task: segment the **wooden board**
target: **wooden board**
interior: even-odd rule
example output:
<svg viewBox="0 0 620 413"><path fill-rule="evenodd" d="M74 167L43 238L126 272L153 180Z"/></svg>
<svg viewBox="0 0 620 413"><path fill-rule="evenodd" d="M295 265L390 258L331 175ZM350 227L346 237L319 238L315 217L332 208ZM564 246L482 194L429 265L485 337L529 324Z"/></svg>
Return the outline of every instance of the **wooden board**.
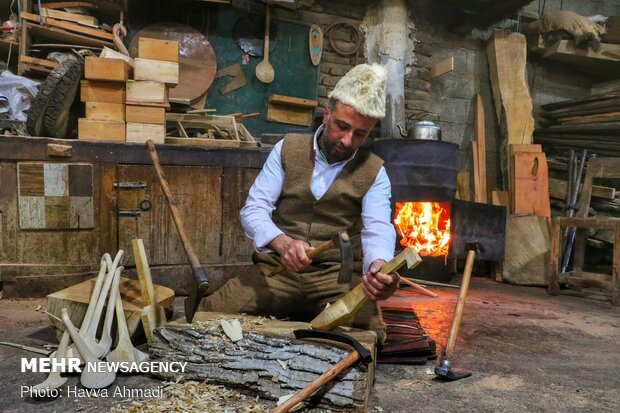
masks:
<svg viewBox="0 0 620 413"><path fill-rule="evenodd" d="M509 215L506 222L505 253L503 265L503 280L512 284L523 285L545 285L545 274L549 259L550 247L549 225L547 218L531 215Z"/></svg>
<svg viewBox="0 0 620 413"><path fill-rule="evenodd" d="M219 147L228 147L233 148L242 146L240 141L220 139L200 138L192 138L170 137L165 137L165 144L187 145L192 146Z"/></svg>
<svg viewBox="0 0 620 413"><path fill-rule="evenodd" d="M56 27L47 26L38 24L38 19L36 24L30 23L24 20L22 23L22 29L26 23L26 33L31 36L39 36L62 43L74 45L80 45L96 47L116 47L112 41L72 32Z"/></svg>
<svg viewBox="0 0 620 413"><path fill-rule="evenodd" d="M513 155L514 161L514 186L513 197L514 201L513 210L515 214L533 214L539 216L550 217L550 208L548 186L548 170L545 153L517 152Z"/></svg>
<svg viewBox="0 0 620 413"><path fill-rule="evenodd" d="M588 123L605 122L609 122L620 121L620 111L614 111L616 112L611 112L592 115L573 116L559 119L562 124L579 124Z"/></svg>
<svg viewBox="0 0 620 413"><path fill-rule="evenodd" d="M37 58L26 55L20 55L19 58L21 63L34 64L38 65L52 69L57 67L60 64L56 61L53 61L45 59Z"/></svg>
<svg viewBox="0 0 620 413"><path fill-rule="evenodd" d="M184 319L175 321L157 329L154 342L150 349L151 357L157 361L181 361L192 357L196 361L188 364L184 379L212 382L243 388L251 393L275 399L303 388L347 355L351 350L346 346L332 341L294 340L292 333L295 329L308 329L309 323L283 321L249 316L198 312L191 325L185 324ZM366 410L374 378L375 364L373 360L367 370L358 364L326 386L317 403L318 407L335 411L362 412ZM242 326L244 340L233 344L224 334L219 320L237 318ZM355 330L345 332L357 340L370 351L374 360L376 355L375 345L376 337L374 332ZM158 377L168 379L173 377L169 374L159 374ZM209 337L204 340L197 337Z"/></svg>
<svg viewBox="0 0 620 413"><path fill-rule="evenodd" d="M600 48L597 52L589 48L585 49L576 47L572 40L559 40L553 45L547 48L543 56L548 59L570 64L583 71L608 79L615 79L620 71L620 45L604 43L600 43Z"/></svg>
<svg viewBox="0 0 620 413"><path fill-rule="evenodd" d="M430 71L430 75L431 79L433 79L445 74L454 70L454 59L451 55L451 57L445 59L437 63L431 67Z"/></svg>
<svg viewBox="0 0 620 413"><path fill-rule="evenodd" d="M314 100L294 97L282 95L271 95L269 98L269 102L271 103L283 105L296 106L304 108L314 108L318 106L318 101Z"/></svg>
<svg viewBox="0 0 620 413"><path fill-rule="evenodd" d="M162 107L158 107L146 106L127 104L125 108L126 112L126 122L137 123L160 124L163 125L166 121L166 109Z"/></svg>
<svg viewBox="0 0 620 413"><path fill-rule="evenodd" d="M309 30L309 53L311 62L314 66L318 66L321 60L323 47L323 33L321 29L318 25L312 24Z"/></svg>
<svg viewBox="0 0 620 413"><path fill-rule="evenodd" d="M313 110L318 104L317 100L305 99L281 95L272 95L269 99L268 109L266 119L272 121L288 124L307 126L312 125L313 115Z"/></svg>
<svg viewBox="0 0 620 413"><path fill-rule="evenodd" d="M126 101L145 103L157 103L167 105L169 105L168 100L168 89L165 83L157 81L131 80L126 83L127 90L126 93Z"/></svg>
<svg viewBox="0 0 620 413"><path fill-rule="evenodd" d="M620 79L617 79L609 81L593 84L591 88L591 95L600 95L608 93L616 93L620 94Z"/></svg>
<svg viewBox="0 0 620 413"><path fill-rule="evenodd" d="M179 81L179 64L175 62L169 62L137 58L135 59L134 80L145 80L160 81L172 86L177 85Z"/></svg>
<svg viewBox="0 0 620 413"><path fill-rule="evenodd" d="M556 198L564 201L566 197L567 187L568 186L566 181L559 179L549 178L549 193L551 197ZM616 189L612 187L607 187L603 186L593 185L592 188L592 196L594 197L611 200L615 199L616 193Z"/></svg>
<svg viewBox="0 0 620 413"><path fill-rule="evenodd" d="M99 57L103 58L120 59L124 60L133 68L135 65L134 59L124 54L112 49L108 47L103 47L103 48L99 56Z"/></svg>
<svg viewBox="0 0 620 413"><path fill-rule="evenodd" d="M81 82L81 87L80 98L82 102L102 102L124 104L126 93L125 84L116 82L93 81L83 80Z"/></svg>
<svg viewBox="0 0 620 413"><path fill-rule="evenodd" d="M87 308L94 285L94 278L51 294L47 296L46 310L56 316L60 317L62 308L67 308L70 317L75 325L80 326ZM123 307L131 335L135 332L141 333L140 322L141 313L144 303L141 294L140 281L121 277L119 285L119 289L123 303ZM154 284L154 288L157 305L163 307L168 318L172 317L174 305L174 291L166 287ZM64 324L50 316L50 322L60 336L64 329ZM105 315L105 310L102 315Z"/></svg>
<svg viewBox="0 0 620 413"><path fill-rule="evenodd" d="M509 207L510 200L509 199L509 195L508 191L503 191L495 189L491 191L491 197L492 203L493 205Z"/></svg>
<svg viewBox="0 0 620 413"><path fill-rule="evenodd" d="M166 40L144 37L140 37L138 41L138 57L142 59L146 59L166 61L175 62L179 62L179 42L174 40Z"/></svg>
<svg viewBox="0 0 620 413"><path fill-rule="evenodd" d="M91 120L84 118L78 118L78 139L83 140L95 140L110 141L125 142L126 131L125 130L125 122L119 121L105 121Z"/></svg>
<svg viewBox="0 0 620 413"><path fill-rule="evenodd" d="M486 164L486 150L484 108L481 95L477 94L474 99L474 105L475 109L474 116L474 139L476 143L475 147L473 149L477 152L477 156L473 158L476 160L474 166L474 196L475 202L488 203L487 187Z"/></svg>
<svg viewBox="0 0 620 413"><path fill-rule="evenodd" d="M106 40L113 41L114 38L112 34L105 31L80 25L74 23L57 20L47 17L43 17L43 23L50 26L60 28L74 32L98 38ZM34 22L38 24L40 19L39 15L34 14L22 11L20 15L23 19Z"/></svg>
<svg viewBox="0 0 620 413"><path fill-rule="evenodd" d="M125 121L125 105L118 103L96 102L85 102L86 118L91 120L114 121Z"/></svg>
<svg viewBox="0 0 620 413"><path fill-rule="evenodd" d="M44 17L54 18L54 19L67 21L85 25L93 26L97 26L98 22L96 18L92 16L82 14L72 13L66 12L45 7L42 7L40 13Z"/></svg>
<svg viewBox="0 0 620 413"><path fill-rule="evenodd" d="M94 80L124 82L132 75L132 68L124 59L104 58L89 56L85 57L84 76L86 80Z"/></svg>
<svg viewBox="0 0 620 413"><path fill-rule="evenodd" d="M521 34L515 33L506 37L493 39L487 48L491 77L491 81L498 120L502 120L502 112L505 112L508 136L508 144L527 144L531 143L534 121L532 114L532 102L525 73L526 53L526 44L525 37Z"/></svg>
<svg viewBox="0 0 620 413"><path fill-rule="evenodd" d="M513 144L508 146L508 184L509 206L509 211L514 214L514 184L514 154L517 152L525 152L542 153L542 146L539 144Z"/></svg>
<svg viewBox="0 0 620 413"><path fill-rule="evenodd" d="M164 139L166 134L166 130L165 125L153 124L134 123L128 122L126 129L126 142L136 142L143 143L148 140L152 140L156 143L164 143Z"/></svg>

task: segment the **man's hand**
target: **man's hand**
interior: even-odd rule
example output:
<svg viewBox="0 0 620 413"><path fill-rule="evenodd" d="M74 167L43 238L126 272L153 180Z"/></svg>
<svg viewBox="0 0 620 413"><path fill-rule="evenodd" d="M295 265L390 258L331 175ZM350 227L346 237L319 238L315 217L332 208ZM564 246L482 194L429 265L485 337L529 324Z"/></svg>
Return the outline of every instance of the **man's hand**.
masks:
<svg viewBox="0 0 620 413"><path fill-rule="evenodd" d="M283 234L281 234L273 240L270 244L271 249L275 250L280 256L283 267L292 272L296 272L311 264L311 260L307 254L314 249L306 241L300 240L296 240Z"/></svg>
<svg viewBox="0 0 620 413"><path fill-rule="evenodd" d="M399 277L396 273L388 274L384 274L379 271L381 267L386 261L380 259L373 261L369 268L369 272L362 277L363 289L364 294L372 301L379 301L387 299L395 292L399 285Z"/></svg>

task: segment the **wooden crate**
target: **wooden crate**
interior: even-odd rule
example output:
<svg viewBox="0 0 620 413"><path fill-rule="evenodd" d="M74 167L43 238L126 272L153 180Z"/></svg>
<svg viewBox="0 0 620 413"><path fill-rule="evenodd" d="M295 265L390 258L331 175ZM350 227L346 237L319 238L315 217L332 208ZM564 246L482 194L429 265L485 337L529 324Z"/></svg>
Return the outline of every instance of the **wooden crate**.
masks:
<svg viewBox="0 0 620 413"><path fill-rule="evenodd" d="M148 140L152 140L156 143L164 143L164 139L166 134L166 129L164 125L137 123L128 122L126 126L126 142L136 142L143 143Z"/></svg>
<svg viewBox="0 0 620 413"><path fill-rule="evenodd" d="M125 122L100 120L93 120L84 118L80 118L78 121L78 139L93 141L108 141L125 142Z"/></svg>
<svg viewBox="0 0 620 413"><path fill-rule="evenodd" d="M126 92L125 83L98 81L81 80L81 91L80 98L82 102L103 102L123 104L125 103Z"/></svg>
<svg viewBox="0 0 620 413"><path fill-rule="evenodd" d="M163 107L148 106L127 104L125 108L125 118L127 122L136 123L159 124L163 125L166 121L166 109Z"/></svg>
<svg viewBox="0 0 620 413"><path fill-rule="evenodd" d="M85 102L86 118L90 120L117 121L125 121L125 104L102 102Z"/></svg>
<svg viewBox="0 0 620 413"><path fill-rule="evenodd" d="M133 61L135 62L134 77L135 80L150 80L163 82L169 85L174 85L178 84L179 76L179 67L178 63L174 62L161 61L155 60L137 58Z"/></svg>
<svg viewBox="0 0 620 413"><path fill-rule="evenodd" d="M85 79L90 80L116 81L125 83L132 73L132 67L125 60L112 58L103 58L91 56L87 56L85 59L84 74Z"/></svg>
<svg viewBox="0 0 620 413"><path fill-rule="evenodd" d="M131 102L168 104L168 89L165 83L157 81L131 80L126 83L127 88L126 93L126 100Z"/></svg>
<svg viewBox="0 0 620 413"><path fill-rule="evenodd" d="M126 134L125 127L125 122L119 121L108 121L92 120L84 118L78 118L78 139L83 140L96 140L111 141L124 142Z"/></svg>
<svg viewBox="0 0 620 413"><path fill-rule="evenodd" d="M157 39L144 37L140 37L138 41L138 58L145 59L165 61L178 62L179 48L178 41Z"/></svg>

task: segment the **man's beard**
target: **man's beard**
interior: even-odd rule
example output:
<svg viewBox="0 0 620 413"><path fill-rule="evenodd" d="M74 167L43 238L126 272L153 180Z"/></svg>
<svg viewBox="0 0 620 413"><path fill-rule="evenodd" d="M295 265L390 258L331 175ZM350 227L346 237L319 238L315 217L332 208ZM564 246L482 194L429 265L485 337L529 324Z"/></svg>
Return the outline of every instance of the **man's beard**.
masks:
<svg viewBox="0 0 620 413"><path fill-rule="evenodd" d="M327 138L327 132L328 131L324 130L321 137L322 138L323 148L324 151L331 161L335 162L339 162L344 160L350 157L354 152L354 150L350 148L346 148L340 141L330 142Z"/></svg>

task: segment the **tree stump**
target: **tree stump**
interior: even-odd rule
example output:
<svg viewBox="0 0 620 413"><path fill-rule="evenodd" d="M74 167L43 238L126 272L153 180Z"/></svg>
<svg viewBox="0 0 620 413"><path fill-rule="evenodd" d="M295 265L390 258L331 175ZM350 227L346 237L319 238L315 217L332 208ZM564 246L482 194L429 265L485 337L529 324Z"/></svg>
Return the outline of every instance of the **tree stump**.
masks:
<svg viewBox="0 0 620 413"><path fill-rule="evenodd" d="M305 387L347 355L352 349L338 343L321 340L296 340L291 332L296 329L306 329L310 327L308 323L282 321L249 316L207 312L198 312L192 325L177 321L155 329L155 337L150 349L152 359L168 362L187 362L183 380L201 380L208 383L225 385L249 394L272 400L294 393ZM357 364L333 380L307 401L310 406L343 411L365 411L374 376L374 361L376 336L374 332L356 330L345 332L362 343L373 355L373 362L368 367ZM234 343L226 336L220 324L220 320L236 318L242 323L243 339ZM175 373L155 373L159 378L176 379Z"/></svg>

